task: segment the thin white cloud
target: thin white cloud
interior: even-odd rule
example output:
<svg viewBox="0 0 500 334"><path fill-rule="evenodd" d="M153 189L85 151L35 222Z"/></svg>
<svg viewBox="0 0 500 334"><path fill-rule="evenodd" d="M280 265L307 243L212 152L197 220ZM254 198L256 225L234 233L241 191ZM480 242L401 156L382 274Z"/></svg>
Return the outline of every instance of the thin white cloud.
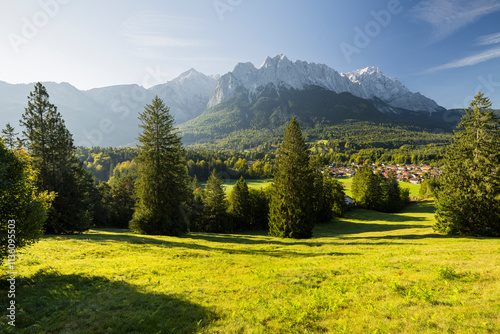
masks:
<svg viewBox="0 0 500 334"><path fill-rule="evenodd" d="M195 31L203 28L203 22L200 20L195 18L183 16L175 16L157 12L144 11L146 12L139 12L126 20L123 24L124 30L129 32L146 33L172 33L178 31Z"/></svg>
<svg viewBox="0 0 500 334"><path fill-rule="evenodd" d="M201 20L193 18L180 16L174 16L156 12L139 12L125 21L122 26L121 35L125 37L138 48L142 48L141 53L144 54L147 48L181 48L185 49L192 48L196 48L207 45L207 41L204 41L190 37L192 32L198 31L202 29L203 25ZM151 51L145 53L152 55L156 52Z"/></svg>
<svg viewBox="0 0 500 334"><path fill-rule="evenodd" d="M450 62L446 64L430 68L423 73L430 73L439 71L444 70L465 67L470 66L500 57L500 47L496 47L482 52L474 55Z"/></svg>
<svg viewBox="0 0 500 334"><path fill-rule="evenodd" d="M426 0L421 2L412 9L412 13L414 17L430 25L433 29L433 34L431 42L434 43L444 39L452 35L457 31L474 22L483 16L500 10L500 3L496 0Z"/></svg>
<svg viewBox="0 0 500 334"><path fill-rule="evenodd" d="M500 33L497 33L493 34L482 36L479 38L478 39L478 45L489 45L496 44L500 43Z"/></svg>
<svg viewBox="0 0 500 334"><path fill-rule="evenodd" d="M201 47L207 44L203 41L194 39L178 38L157 35L147 34L128 34L127 36L132 43L138 46L145 47L161 47L184 48L190 48Z"/></svg>

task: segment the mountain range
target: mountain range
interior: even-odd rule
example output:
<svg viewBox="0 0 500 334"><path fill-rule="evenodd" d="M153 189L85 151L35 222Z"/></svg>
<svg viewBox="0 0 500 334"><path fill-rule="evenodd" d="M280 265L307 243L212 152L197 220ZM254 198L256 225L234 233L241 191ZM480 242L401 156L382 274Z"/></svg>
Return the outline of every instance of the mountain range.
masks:
<svg viewBox="0 0 500 334"><path fill-rule="evenodd" d="M284 55L279 55L273 58L268 57L258 69L251 63L240 63L230 72L222 76L219 80L217 86L208 103L208 107L215 106L242 89L247 92L250 100L257 98L264 89L271 85L277 90L281 88L301 90L308 86L318 86L336 93L350 93L354 96L369 100L380 99L390 107L401 108L413 111L424 111L431 112L443 110L436 102L418 93L412 93L396 79L386 77L378 68L370 67L348 73L340 73L325 65L298 61L292 62Z"/></svg>
<svg viewBox="0 0 500 334"><path fill-rule="evenodd" d="M304 126L317 126L319 121L334 122L347 119L378 121L428 122L429 117L434 121L447 111L434 101L418 93L411 92L397 79L387 77L378 68L370 67L348 73L340 73L325 65L299 61L291 62L284 54L272 58L268 56L259 68L250 63L239 63L229 72L221 76L207 76L191 68L173 80L147 89L138 85L119 85L82 91L67 83L43 82L50 96L50 101L57 106L74 138L76 146L129 146L135 144L138 131L138 113L157 95L168 105L183 135L185 144L197 143L223 137L233 131L279 128L295 115L304 121ZM34 84L10 84L0 81L0 128L9 122L20 132L19 120L27 104L27 98Z"/></svg>

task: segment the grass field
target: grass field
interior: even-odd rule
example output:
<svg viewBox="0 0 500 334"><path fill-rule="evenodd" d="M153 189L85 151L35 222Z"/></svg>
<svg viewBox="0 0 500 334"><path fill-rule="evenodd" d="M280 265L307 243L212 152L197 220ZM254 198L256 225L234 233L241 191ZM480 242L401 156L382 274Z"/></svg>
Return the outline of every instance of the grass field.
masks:
<svg viewBox="0 0 500 334"><path fill-rule="evenodd" d="M257 189L265 187L272 183L273 179L249 179L245 180L249 188L253 188ZM238 180L236 179L223 179L224 185L224 189L226 194L229 195L232 190L232 189ZM200 182L201 186L205 188L206 184L206 182Z"/></svg>
<svg viewBox="0 0 500 334"><path fill-rule="evenodd" d="M419 195L420 186L418 183L418 185L410 183L406 183L400 182L402 183L399 183L401 188L409 188L410 190L410 196L414 197L418 197ZM352 196L351 189L353 179L352 177L350 178L340 178L336 180L339 180L344 186L345 192L347 196Z"/></svg>
<svg viewBox="0 0 500 334"><path fill-rule="evenodd" d="M37 243L21 251L17 262L16 319L16 333L350 333L500 333L500 239L447 237L433 233L433 202L421 202L411 205L401 214L387 214L363 210L350 211L344 219L315 227L312 240L291 240L268 237L265 232L245 234L215 234L193 233L179 238L135 235L126 230L101 229L74 236L46 236ZM6 298L2 298L0 332L14 332L6 323ZM2 278L0 285L2 297L7 295L7 280Z"/></svg>

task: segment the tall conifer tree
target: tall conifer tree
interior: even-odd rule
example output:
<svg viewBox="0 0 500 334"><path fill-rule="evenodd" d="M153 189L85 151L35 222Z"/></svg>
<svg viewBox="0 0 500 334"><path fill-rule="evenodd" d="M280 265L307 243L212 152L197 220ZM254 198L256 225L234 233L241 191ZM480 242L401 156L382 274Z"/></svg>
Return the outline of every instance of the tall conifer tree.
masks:
<svg viewBox="0 0 500 334"><path fill-rule="evenodd" d="M11 126L10 123L7 123L5 129L2 130L2 134L6 137L4 137L5 144L6 142L7 146L8 144L10 149L13 149L16 139L17 138L15 138L18 133L14 132L15 131L14 127Z"/></svg>
<svg viewBox="0 0 500 334"><path fill-rule="evenodd" d="M381 200L380 177L373 173L373 169L366 165L359 168L356 172L353 179L352 188L352 194L355 199L357 204L365 208L370 209L377 209Z"/></svg>
<svg viewBox="0 0 500 334"><path fill-rule="evenodd" d="M136 194L139 202L130 224L131 228L139 233L163 235L179 235L187 231L187 226L182 207L187 200L189 192L187 184L187 171L185 161L185 155L180 138L174 126L174 119L169 109L157 95L150 104L146 106L144 112L140 113L139 119L141 123L139 127L143 129L139 136L140 141L138 163L139 177L136 189Z"/></svg>
<svg viewBox="0 0 500 334"><path fill-rule="evenodd" d="M92 204L89 194L92 190L93 184L90 176L83 168L82 164L76 157L72 136L66 127L63 119L56 106L49 102L49 95L42 83L37 83L28 97L28 105L20 123L24 128L23 134L25 138L29 152L33 158L33 165L40 173L38 179L38 187L43 191L56 192L56 197L49 212L49 216L45 224L45 232L50 233L63 234L86 231L90 226L92 218Z"/></svg>
<svg viewBox="0 0 500 334"><path fill-rule="evenodd" d="M204 203L199 230L204 232L219 233L225 233L229 232L227 209L226 197L223 186L223 182L219 174L214 169L207 182Z"/></svg>
<svg viewBox="0 0 500 334"><path fill-rule="evenodd" d="M312 230L314 226L314 204L313 200L314 184L314 170L311 166L309 160L309 154L297 120L293 118L286 130L283 143L282 143L277 156L274 172L274 182L269 217L270 236L293 238L310 238L312 235Z"/></svg>
<svg viewBox="0 0 500 334"><path fill-rule="evenodd" d="M229 210L231 214L232 222L232 229L236 231L246 230L250 228L251 210L251 205L249 191L248 186L242 175L233 188L229 197L230 201L230 205Z"/></svg>
<svg viewBox="0 0 500 334"><path fill-rule="evenodd" d="M440 185L436 194L436 230L445 233L459 235L486 236L500 236L500 120L491 109L491 102L480 91L471 103L456 130L453 142L448 148L441 176L439 180Z"/></svg>
<svg viewBox="0 0 500 334"><path fill-rule="evenodd" d="M342 216L348 208L345 202L345 193L341 183L326 173L325 174L317 172L315 174L314 189L315 217L317 223L325 223L329 222L333 219Z"/></svg>

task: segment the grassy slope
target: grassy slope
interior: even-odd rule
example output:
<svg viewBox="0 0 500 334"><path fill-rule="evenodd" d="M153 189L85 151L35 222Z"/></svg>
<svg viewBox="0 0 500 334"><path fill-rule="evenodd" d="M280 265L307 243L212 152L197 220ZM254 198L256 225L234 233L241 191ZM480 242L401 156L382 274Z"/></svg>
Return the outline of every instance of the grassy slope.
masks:
<svg viewBox="0 0 500 334"><path fill-rule="evenodd" d="M249 188L253 188L258 189L265 187L272 183L273 179L247 179L245 180ZM224 184L224 188L226 195L229 195L232 190L232 189L238 180L236 179L225 179L223 180ZM206 184L206 182L200 182L201 186L205 188Z"/></svg>
<svg viewBox="0 0 500 334"><path fill-rule="evenodd" d="M415 197L419 196L420 185L417 185L409 183L400 183L400 187L403 188L409 188L410 190L410 196L414 196ZM353 178L340 178L336 180L339 180L344 186L345 192L347 196L352 196L351 190L352 182Z"/></svg>
<svg viewBox="0 0 500 334"><path fill-rule="evenodd" d="M345 219L316 227L313 240L286 240L268 237L263 233L232 235L193 233L180 238L134 235L125 230L93 230L83 235L58 237L48 236L22 252L17 262L18 280L16 303L21 309L17 316L17 330L28 333L89 333L93 332L180 333L246 332L251 333L335 332L356 333L421 333L440 332L491 333L500 331L498 315L500 311L500 244L498 239L443 237L432 232L433 202L421 202L398 214L386 214L362 210L350 211ZM6 296L6 280L2 279L0 295ZM5 310L0 318L5 322ZM6 307L2 297L2 310Z"/></svg>

